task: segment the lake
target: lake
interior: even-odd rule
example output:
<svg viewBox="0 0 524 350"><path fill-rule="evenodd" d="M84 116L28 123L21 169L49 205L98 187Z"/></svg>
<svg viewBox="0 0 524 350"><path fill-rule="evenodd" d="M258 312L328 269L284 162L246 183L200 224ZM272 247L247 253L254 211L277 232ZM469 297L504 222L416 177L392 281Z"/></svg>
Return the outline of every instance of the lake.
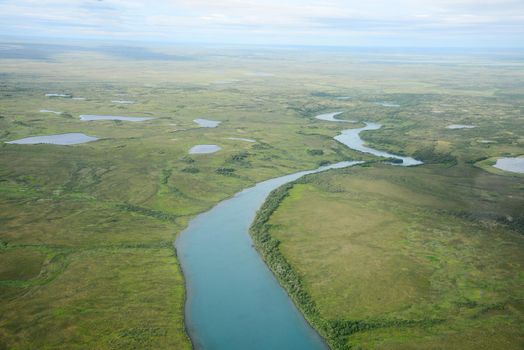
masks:
<svg viewBox="0 0 524 350"><path fill-rule="evenodd" d="M127 100L113 100L110 102L118 104L133 104L137 103L135 101Z"/></svg>
<svg viewBox="0 0 524 350"><path fill-rule="evenodd" d="M493 166L496 168L506 171L518 173L524 173L524 157L506 157L502 158L499 158Z"/></svg>
<svg viewBox="0 0 524 350"><path fill-rule="evenodd" d="M207 154L214 153L222 149L220 147L216 145L195 145L197 146L193 146L189 151L189 154Z"/></svg>
<svg viewBox="0 0 524 350"><path fill-rule="evenodd" d="M155 118L149 117L137 117L121 116L99 115L80 115L80 120L85 121L89 121L110 120L117 120L122 121L139 122L153 119Z"/></svg>
<svg viewBox="0 0 524 350"><path fill-rule="evenodd" d="M44 144L67 145L71 145L85 143L94 141L98 140L98 138L86 135L82 133L68 133L64 134L57 134L53 135L39 136L29 137L17 140L7 142L5 143L12 144Z"/></svg>
<svg viewBox="0 0 524 350"><path fill-rule="evenodd" d="M69 98L73 97L69 94L53 93L46 93L45 96L48 97L52 97L65 98Z"/></svg>

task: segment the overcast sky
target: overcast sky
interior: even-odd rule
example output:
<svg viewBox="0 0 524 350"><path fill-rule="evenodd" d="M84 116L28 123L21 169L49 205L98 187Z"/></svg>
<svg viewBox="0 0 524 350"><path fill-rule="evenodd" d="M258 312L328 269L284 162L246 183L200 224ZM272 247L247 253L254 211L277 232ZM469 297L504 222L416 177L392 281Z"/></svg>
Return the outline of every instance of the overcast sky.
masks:
<svg viewBox="0 0 524 350"><path fill-rule="evenodd" d="M0 35L17 36L42 36L57 37L185 42L233 43L356 46L442 47L524 47L524 0L316 0L109 0L0 0Z"/></svg>

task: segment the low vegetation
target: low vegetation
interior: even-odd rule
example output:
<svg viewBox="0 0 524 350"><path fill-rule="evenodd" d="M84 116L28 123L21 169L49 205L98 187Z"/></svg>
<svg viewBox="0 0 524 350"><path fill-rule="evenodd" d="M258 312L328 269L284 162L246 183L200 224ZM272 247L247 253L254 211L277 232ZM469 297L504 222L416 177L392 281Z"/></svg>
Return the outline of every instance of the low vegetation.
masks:
<svg viewBox="0 0 524 350"><path fill-rule="evenodd" d="M407 168L375 165L371 167L359 167L310 176L275 191L259 213L252 229L255 242L268 264L313 325L328 339L332 347L338 349L421 349L477 349L520 348L522 334L522 301L524 236L518 226L496 218L519 216L523 209L524 197L518 178L496 176L464 166L449 168L430 166ZM492 198L488 203L481 198Z"/></svg>
<svg viewBox="0 0 524 350"><path fill-rule="evenodd" d="M184 328L184 282L172 243L192 218L242 189L266 179L344 160L368 160L360 167L312 176L296 185L277 190L253 226L257 246L306 315L334 347L381 348L437 347L438 342L464 348L484 344L510 349L522 335L522 274L515 272L522 268L522 176L496 170L490 166L496 157L522 155L522 71L495 57L452 58L450 64L412 62L413 56L397 57L403 64L379 63L377 54L288 51L261 55L225 48L222 55L204 49L191 59L158 61L109 56L104 53L64 48L59 56L19 60L0 58L0 349L187 349L192 347ZM352 151L332 138L343 129L363 124L330 123L314 119L315 114L341 110L340 119L377 122L385 126L362 136L371 146L394 153L421 157L428 164L414 169L376 163L376 157ZM74 146L16 145L5 142L30 136L78 132L101 138L95 142ZM156 118L139 124L119 121L80 122L80 114L148 116ZM188 155L188 150L196 144L217 144L223 149L218 153ZM200 128L192 120L199 117L222 121L218 128ZM445 127L453 123L475 124L476 129L450 130ZM45 97L45 93L66 93L86 100ZM244 74L251 71L271 71L275 76L261 77ZM110 103L115 99L134 100L136 104L122 105ZM231 142L230 137L251 138L257 142ZM400 107L382 107L376 101L391 101ZM64 113L40 113L41 108Z"/></svg>

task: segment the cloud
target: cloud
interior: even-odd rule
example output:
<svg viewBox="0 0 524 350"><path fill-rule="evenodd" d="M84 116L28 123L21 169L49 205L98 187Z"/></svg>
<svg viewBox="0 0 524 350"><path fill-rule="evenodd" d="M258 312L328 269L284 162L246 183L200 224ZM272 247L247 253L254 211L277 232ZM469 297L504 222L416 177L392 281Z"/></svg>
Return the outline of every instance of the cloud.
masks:
<svg viewBox="0 0 524 350"><path fill-rule="evenodd" d="M419 45L424 42L442 45L496 45L523 46L524 28L524 1L518 0L399 0L394 2L387 0L299 0L164 0L150 1L128 0L2 0L0 4L0 32L15 35L45 35L56 36L61 27L65 36L121 39L131 37L143 40L198 41L216 42L282 44L356 44Z"/></svg>

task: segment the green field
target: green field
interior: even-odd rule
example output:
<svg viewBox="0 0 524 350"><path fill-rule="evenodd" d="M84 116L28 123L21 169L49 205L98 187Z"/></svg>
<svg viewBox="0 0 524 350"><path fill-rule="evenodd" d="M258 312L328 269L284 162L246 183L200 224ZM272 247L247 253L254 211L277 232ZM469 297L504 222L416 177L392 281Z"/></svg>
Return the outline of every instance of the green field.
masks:
<svg viewBox="0 0 524 350"><path fill-rule="evenodd" d="M282 241L281 251L299 273L323 320L431 320L429 326L383 327L353 334L346 341L367 348L382 347L435 346L444 338L452 345L472 348L488 338L487 348L517 348L522 345L522 233L523 193L522 176L502 172L496 175L482 169L486 160L523 154L524 73L521 58L484 56L447 58L436 64L431 57L405 56L406 65L384 62L378 54L266 50L260 56L248 50L225 49L220 55L213 51L189 47L164 50L175 58L163 60L115 57L95 50L81 51L70 49L43 58L0 59L0 329L0 349L185 349L191 346L183 325L184 282L172 243L192 217L244 188L262 180L342 160L372 160L376 158L351 151L332 139L345 125L314 120L315 114L343 110L342 118L383 123L384 128L363 135L376 148L420 157L430 164L415 168L395 168L375 162L366 167L311 176L307 184L297 185L272 218L271 234ZM17 138L78 131L101 139L95 142L73 146L5 144ZM156 119L141 123L106 121L80 122L80 114L150 116ZM197 144L218 144L223 150L209 155L188 155L188 149ZM200 128L191 121L197 117L223 121L218 128ZM467 130L445 129L451 123L475 124L478 128ZM46 93L67 93L87 100L45 97ZM380 101L398 102L398 109L377 105ZM255 139L256 143L228 140L228 136ZM111 100L134 100L136 104L118 105ZM56 110L63 114L39 113L40 109ZM258 76L252 72L268 72L274 75Z"/></svg>
<svg viewBox="0 0 524 350"><path fill-rule="evenodd" d="M278 248L300 279L303 288L309 295L315 310L311 314L340 332L336 338L356 348L405 349L519 349L522 345L524 264L522 227L513 230L497 218L521 215L524 198L521 179L497 177L477 170L468 178L457 176L460 169L446 169L430 166L409 169L396 167L377 166L358 168L312 176L294 185L267 223L270 235L280 243ZM350 328L351 324L358 324L360 328Z"/></svg>

